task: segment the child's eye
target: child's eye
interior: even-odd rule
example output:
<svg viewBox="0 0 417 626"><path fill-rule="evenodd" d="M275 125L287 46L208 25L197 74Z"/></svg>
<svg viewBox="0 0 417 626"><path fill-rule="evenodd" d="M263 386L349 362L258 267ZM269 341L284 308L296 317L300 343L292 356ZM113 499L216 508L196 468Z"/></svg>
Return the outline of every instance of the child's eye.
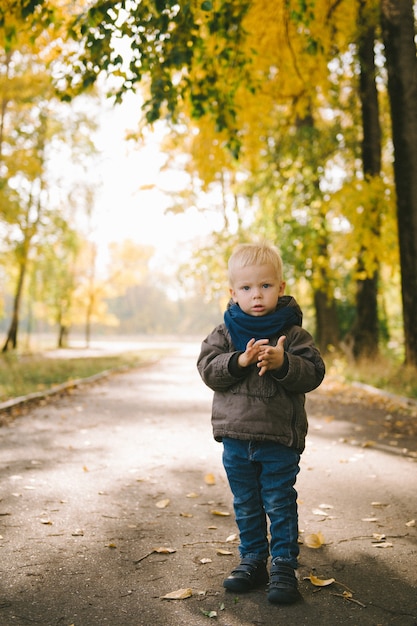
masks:
<svg viewBox="0 0 417 626"><path fill-rule="evenodd" d="M242 289L246 291L247 291L251 288L248 286L243 286Z"/></svg>
<svg viewBox="0 0 417 626"><path fill-rule="evenodd" d="M266 285L265 283L262 287L265 289L267 289L271 287L271 285L266 283Z"/></svg>

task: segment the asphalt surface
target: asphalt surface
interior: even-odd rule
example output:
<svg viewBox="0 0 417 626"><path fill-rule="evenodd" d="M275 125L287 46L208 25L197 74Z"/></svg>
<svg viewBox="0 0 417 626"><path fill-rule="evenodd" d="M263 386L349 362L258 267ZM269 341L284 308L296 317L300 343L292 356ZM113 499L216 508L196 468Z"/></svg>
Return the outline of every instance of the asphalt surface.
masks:
<svg viewBox="0 0 417 626"><path fill-rule="evenodd" d="M0 625L85 626L201 626L213 622L223 626L336 626L417 626L417 443L413 426L417 418L412 409L360 389L347 390L328 378L320 389L309 395L310 430L298 481L301 553L298 573L303 600L292 606L269 605L264 588L241 596L223 591L222 580L239 560L230 492L221 466L221 446L212 439L210 423L211 392L200 381L195 365L199 344L181 344L156 364L112 376L39 401L0 428ZM170 593L189 597L168 600Z"/></svg>

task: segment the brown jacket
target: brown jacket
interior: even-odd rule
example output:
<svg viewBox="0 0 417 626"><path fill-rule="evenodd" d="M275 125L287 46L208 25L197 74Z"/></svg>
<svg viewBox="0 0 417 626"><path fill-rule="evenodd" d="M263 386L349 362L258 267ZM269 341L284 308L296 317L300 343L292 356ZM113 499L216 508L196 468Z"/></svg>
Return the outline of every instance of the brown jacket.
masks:
<svg viewBox="0 0 417 626"><path fill-rule="evenodd" d="M261 378L256 364L243 369L237 366L237 359L240 353L236 351L225 324L219 324L203 342L197 364L198 369L204 383L214 391L212 411L212 423L214 439L220 441L225 437L247 440L264 440L275 441L295 449L300 453L304 450L308 424L305 408L305 394L319 386L324 377L325 369L324 363L309 333L300 326L293 326L285 331L285 363L280 370L266 372ZM270 343L276 346L279 336L270 337ZM291 306L298 306L292 298Z"/></svg>

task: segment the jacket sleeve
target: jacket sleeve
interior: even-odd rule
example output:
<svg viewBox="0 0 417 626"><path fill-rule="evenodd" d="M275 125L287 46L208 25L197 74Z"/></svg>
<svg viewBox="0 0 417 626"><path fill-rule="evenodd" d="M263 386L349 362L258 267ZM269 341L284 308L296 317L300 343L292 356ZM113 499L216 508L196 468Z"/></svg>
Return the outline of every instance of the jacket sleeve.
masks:
<svg viewBox="0 0 417 626"><path fill-rule="evenodd" d="M214 391L224 391L233 385L243 377L247 375L247 368L240 370L236 365L236 361L238 353L234 348L230 340L227 335L227 331L224 325L220 325L214 329L202 343L200 353L197 362L197 368L204 383Z"/></svg>
<svg viewBox="0 0 417 626"><path fill-rule="evenodd" d="M288 360L288 370L283 372L270 373L287 391L297 393L306 393L315 389L321 384L325 374L325 365L319 351L315 345L312 337L307 331L300 327L294 326L287 334L287 338L284 347L286 356Z"/></svg>

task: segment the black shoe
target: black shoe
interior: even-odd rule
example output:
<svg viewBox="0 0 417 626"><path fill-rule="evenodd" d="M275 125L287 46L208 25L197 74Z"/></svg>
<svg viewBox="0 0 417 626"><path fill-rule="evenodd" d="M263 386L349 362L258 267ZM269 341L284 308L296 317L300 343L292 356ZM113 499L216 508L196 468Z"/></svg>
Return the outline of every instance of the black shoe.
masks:
<svg viewBox="0 0 417 626"><path fill-rule="evenodd" d="M265 562L250 558L243 558L241 562L224 581L223 585L227 590L237 592L246 592L259 586L264 585L268 582L268 575Z"/></svg>
<svg viewBox="0 0 417 626"><path fill-rule="evenodd" d="M298 582L293 568L288 564L280 562L276 562L271 564L271 570L268 594L268 601L272 603L289 604L296 602L301 597L298 590Z"/></svg>

